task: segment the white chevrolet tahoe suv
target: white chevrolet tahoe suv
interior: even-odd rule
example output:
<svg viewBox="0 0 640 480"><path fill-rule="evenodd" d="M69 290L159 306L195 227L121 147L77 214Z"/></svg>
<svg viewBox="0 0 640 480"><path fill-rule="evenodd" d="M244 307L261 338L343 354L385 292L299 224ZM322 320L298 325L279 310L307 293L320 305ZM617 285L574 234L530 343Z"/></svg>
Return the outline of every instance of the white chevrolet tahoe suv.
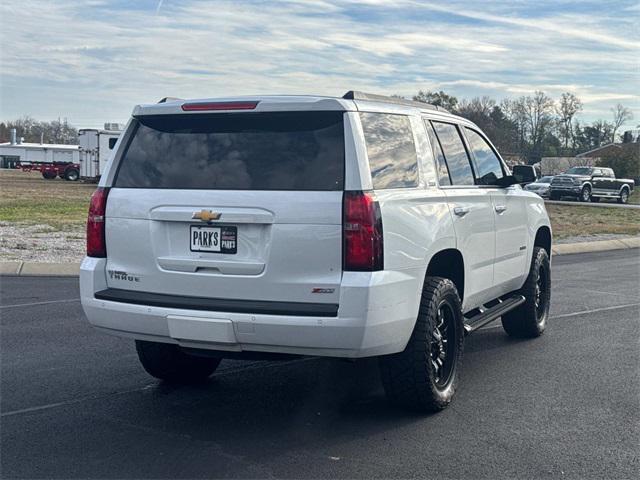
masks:
<svg viewBox="0 0 640 480"><path fill-rule="evenodd" d="M385 392L393 402L409 408L434 411L448 406L458 385L465 335L500 317L508 335L533 338L543 333L549 312L551 229L542 199L520 187L489 140L473 123L430 105L350 91L344 97L268 96L199 100L165 99L158 104L137 106L91 201L87 229L87 255L81 266L80 285L83 308L90 323L102 331L135 339L139 359L149 374L169 382L201 381L211 375L224 357L238 358L284 354L354 358L378 356Z"/></svg>

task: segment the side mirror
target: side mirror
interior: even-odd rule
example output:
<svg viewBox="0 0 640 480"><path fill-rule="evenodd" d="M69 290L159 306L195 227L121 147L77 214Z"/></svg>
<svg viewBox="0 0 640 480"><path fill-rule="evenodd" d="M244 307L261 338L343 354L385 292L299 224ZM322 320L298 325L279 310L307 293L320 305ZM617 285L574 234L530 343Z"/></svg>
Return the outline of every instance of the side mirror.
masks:
<svg viewBox="0 0 640 480"><path fill-rule="evenodd" d="M496 180L494 184L499 187L502 188L506 188L513 185L516 185L520 183L518 179L514 176L513 175L509 175L503 177Z"/></svg>
<svg viewBox="0 0 640 480"><path fill-rule="evenodd" d="M518 183L522 184L526 184L534 182L539 178L536 171L532 166L524 165L517 165L512 168L512 172L514 176L518 179Z"/></svg>

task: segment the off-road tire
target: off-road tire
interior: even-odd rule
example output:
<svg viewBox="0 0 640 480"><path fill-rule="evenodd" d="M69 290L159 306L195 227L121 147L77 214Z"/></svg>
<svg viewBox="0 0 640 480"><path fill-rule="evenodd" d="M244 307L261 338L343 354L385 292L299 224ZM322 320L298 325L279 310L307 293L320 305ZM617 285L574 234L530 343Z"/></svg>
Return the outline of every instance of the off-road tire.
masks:
<svg viewBox="0 0 640 480"><path fill-rule="evenodd" d="M628 202L629 192L627 188L623 188L621 192L621 194L619 198L618 196L617 202L621 204L625 204Z"/></svg>
<svg viewBox="0 0 640 480"><path fill-rule="evenodd" d="M136 340L136 348L140 362L149 375L168 382L186 384L203 382L217 369L221 359L212 357L201 357L189 355L183 352L178 345Z"/></svg>
<svg viewBox="0 0 640 480"><path fill-rule="evenodd" d="M508 335L518 338L533 338L538 337L544 333L549 315L551 292L550 263L547 251L540 247L535 247L529 274L525 283L518 293L524 296L526 300L522 305L502 316L502 325ZM540 289L540 297L536 294ZM540 303L536 303L536 297Z"/></svg>
<svg viewBox="0 0 640 480"><path fill-rule="evenodd" d="M79 171L76 169L69 169L64 172L64 179L68 181L77 181L79 178Z"/></svg>
<svg viewBox="0 0 640 480"><path fill-rule="evenodd" d="M423 288L418 315L415 326L406 348L400 353L380 357L379 361L382 380L386 394L391 402L404 408L425 412L434 412L446 408L452 400L459 382L463 353L464 338L463 319L459 294L453 282L449 279L438 277L426 277ZM447 322L447 331L452 350L448 352L444 362L451 360L450 371L444 384L438 385L437 375L432 356L438 347L433 344L439 321L439 313L444 303L452 316Z"/></svg>
<svg viewBox="0 0 640 480"><path fill-rule="evenodd" d="M580 202L589 202L591 199L591 188L587 185L585 185L582 189L580 193L580 195L578 199Z"/></svg>

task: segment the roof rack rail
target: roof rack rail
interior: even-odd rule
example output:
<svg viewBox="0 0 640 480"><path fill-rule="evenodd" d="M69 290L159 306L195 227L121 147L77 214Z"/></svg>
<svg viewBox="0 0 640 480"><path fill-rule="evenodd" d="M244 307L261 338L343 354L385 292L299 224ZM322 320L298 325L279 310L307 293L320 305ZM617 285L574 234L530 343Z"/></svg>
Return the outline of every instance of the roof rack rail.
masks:
<svg viewBox="0 0 640 480"><path fill-rule="evenodd" d="M417 108L437 110L440 111L448 112L447 110L441 107L427 103L403 99L405 98L400 98L368 93L359 91L349 91L343 95L342 99L357 100L370 101L388 103L412 106Z"/></svg>
<svg viewBox="0 0 640 480"><path fill-rule="evenodd" d="M183 100L183 99L176 97L165 97L158 101L158 103L165 103L170 102Z"/></svg>

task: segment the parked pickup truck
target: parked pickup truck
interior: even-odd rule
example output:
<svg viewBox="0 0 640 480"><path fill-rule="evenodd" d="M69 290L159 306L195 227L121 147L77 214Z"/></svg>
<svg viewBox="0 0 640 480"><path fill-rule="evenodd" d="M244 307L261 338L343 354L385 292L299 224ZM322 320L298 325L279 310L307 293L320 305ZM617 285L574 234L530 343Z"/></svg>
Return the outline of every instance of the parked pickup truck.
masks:
<svg viewBox="0 0 640 480"><path fill-rule="evenodd" d="M627 203L629 196L634 188L634 181L631 179L618 179L611 168L590 167L584 166L573 167L563 174L555 176L551 182L550 191L550 199L554 200L558 200L562 197L573 197L578 199L583 202L598 202L602 198L613 198L617 199L618 203Z"/></svg>

